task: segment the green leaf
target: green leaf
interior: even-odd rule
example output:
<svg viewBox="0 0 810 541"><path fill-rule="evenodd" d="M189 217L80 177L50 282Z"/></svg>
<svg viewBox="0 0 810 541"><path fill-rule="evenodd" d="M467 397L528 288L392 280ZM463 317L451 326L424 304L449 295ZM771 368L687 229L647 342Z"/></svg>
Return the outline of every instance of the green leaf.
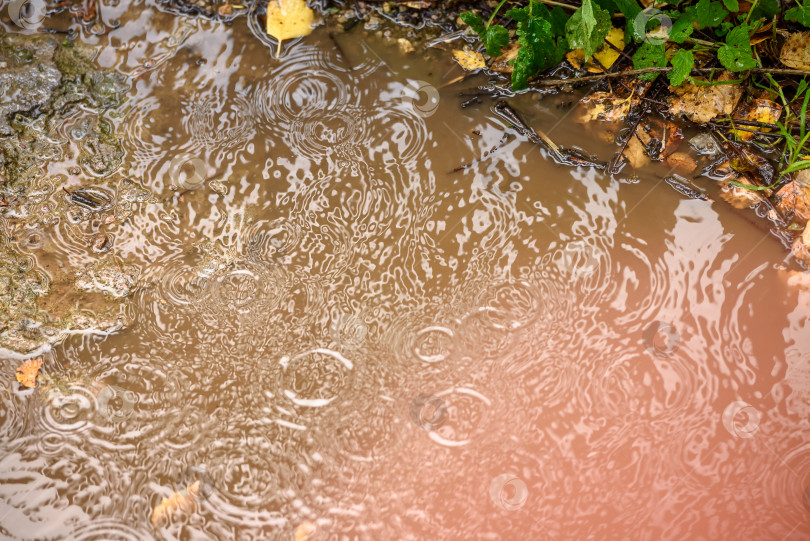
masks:
<svg viewBox="0 0 810 541"><path fill-rule="evenodd" d="M503 26L499 25L486 26L480 16L472 12L465 12L460 15L463 22L471 27L479 36L486 49L487 54L493 57L497 57L501 54L502 48L507 46L509 41L509 33Z"/></svg>
<svg viewBox="0 0 810 541"><path fill-rule="evenodd" d="M722 45L718 51L718 58L723 66L733 72L743 71L757 67L758 63L754 57L749 37L750 26L746 25L742 25L731 30L726 37L726 43Z"/></svg>
<svg viewBox="0 0 810 541"><path fill-rule="evenodd" d="M614 0L617 6L619 11L623 14L628 21L632 22L639 13L641 13L642 9L636 0Z"/></svg>
<svg viewBox="0 0 810 541"><path fill-rule="evenodd" d="M492 25L481 38L485 46L487 54L492 57L496 57L500 55L502 51L502 48L507 46L509 41L509 33L502 25Z"/></svg>
<svg viewBox="0 0 810 541"><path fill-rule="evenodd" d="M794 21L799 23L808 28L810 28L810 0L805 0L804 4L799 3L797 0L797 7L791 8L785 12L784 19L788 21Z"/></svg>
<svg viewBox="0 0 810 541"><path fill-rule="evenodd" d="M467 11L461 14L460 17L463 22L469 26L470 26L473 31L480 36L482 34L486 32L486 28L481 17L475 13Z"/></svg>
<svg viewBox="0 0 810 541"><path fill-rule="evenodd" d="M565 36L565 32L566 24L570 17L568 13L559 7L556 7L550 11L550 16L548 19L552 26L552 31L555 36Z"/></svg>
<svg viewBox="0 0 810 541"><path fill-rule="evenodd" d="M612 14L619 11L617 4L614 0L594 0L595 4Z"/></svg>
<svg viewBox="0 0 810 541"><path fill-rule="evenodd" d="M701 29L709 28L713 28L720 25L720 24L728 15L728 11L724 8L722 3L718 1L708 0L699 0L696 10L697 17L697 21Z"/></svg>
<svg viewBox="0 0 810 541"><path fill-rule="evenodd" d="M583 0L581 7L576 11L566 24L566 34L569 45L575 49L580 48L584 49L586 61L594 54L603 43L611 27L610 13L595 5L592 0Z"/></svg>
<svg viewBox="0 0 810 541"><path fill-rule="evenodd" d="M676 19L670 31L669 39L677 43L681 44L693 33L694 29L693 23L697 21L697 15L694 7L688 7L681 16Z"/></svg>
<svg viewBox="0 0 810 541"><path fill-rule="evenodd" d="M654 43L651 41L645 41L632 56L634 69L642 69L650 67L666 67L667 61L664 44ZM649 81L653 80L658 76L657 72L639 75L640 79Z"/></svg>
<svg viewBox="0 0 810 541"><path fill-rule="evenodd" d="M758 21L760 18L771 19L781 11L777 0L759 0L750 12L750 21Z"/></svg>
<svg viewBox="0 0 810 541"><path fill-rule="evenodd" d="M684 49L679 49L677 53L672 57L671 62L673 69L668 75L671 86L677 86L681 85L694 67L695 61L692 51Z"/></svg>
<svg viewBox="0 0 810 541"><path fill-rule="evenodd" d="M550 22L542 18L530 17L519 22L517 26L518 41L521 46L516 57L513 61L512 86L513 90L524 90L528 85L528 79L535 75L540 71L550 68L559 64L568 48L565 38L555 38Z"/></svg>
<svg viewBox="0 0 810 541"><path fill-rule="evenodd" d="M739 12L739 4L738 0L722 0L722 2L725 7L729 12L734 13Z"/></svg>

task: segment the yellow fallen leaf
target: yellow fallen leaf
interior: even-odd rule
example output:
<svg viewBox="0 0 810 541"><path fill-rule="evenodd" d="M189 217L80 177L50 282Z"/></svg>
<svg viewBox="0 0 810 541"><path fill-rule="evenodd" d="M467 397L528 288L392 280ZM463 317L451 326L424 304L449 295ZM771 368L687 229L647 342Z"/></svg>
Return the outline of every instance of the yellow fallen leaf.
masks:
<svg viewBox="0 0 810 541"><path fill-rule="evenodd" d="M187 513L193 510L199 497L200 485L200 481L195 482L184 490L174 493L169 497L163 499L159 505L154 508L150 520L153 526L156 527L165 518L170 516L178 511L182 511Z"/></svg>
<svg viewBox="0 0 810 541"><path fill-rule="evenodd" d="M583 108L583 112L579 120L584 123L592 120L613 121L619 121L624 120L629 113L632 107L637 105L642 101L634 94L626 98L621 98L610 92L593 92L581 101Z"/></svg>
<svg viewBox="0 0 810 541"><path fill-rule="evenodd" d="M513 67L509 62L516 58L521 46L517 41L513 41L509 45L502 53L502 54L494 59L490 65L490 69L497 72L509 74L513 73Z"/></svg>
<svg viewBox="0 0 810 541"><path fill-rule="evenodd" d="M36 386L36 379L43 362L42 358L28 359L17 368L16 377L17 381L27 388L32 388Z"/></svg>
<svg viewBox="0 0 810 541"><path fill-rule="evenodd" d="M267 7L267 33L278 40L277 59L280 55L282 41L308 35L312 32L312 27L314 19L314 13L306 4L305 0L271 0Z"/></svg>
<svg viewBox="0 0 810 541"><path fill-rule="evenodd" d="M296 529L294 536L294 541L308 541L310 534L315 533L316 527L314 523L308 521L299 525Z"/></svg>
<svg viewBox="0 0 810 541"><path fill-rule="evenodd" d="M780 54L780 61L787 66L797 69L810 70L810 32L799 32L790 34L783 47Z"/></svg>
<svg viewBox="0 0 810 541"><path fill-rule="evenodd" d="M676 87L669 87L674 96L670 100L670 112L674 115L681 114L690 120L697 123L705 123L717 117L731 114L734 110L743 93L742 87L738 84L723 84L711 86L707 86L685 83ZM723 72L716 81L727 81L732 80L732 74L728 72Z"/></svg>
<svg viewBox="0 0 810 541"><path fill-rule="evenodd" d="M743 120L774 124L779 120L783 109L781 105L766 99L756 99L742 107L738 108L733 117L736 120ZM740 139L747 140L751 139L755 135L752 131L732 130ZM761 131L771 131L767 128L762 128ZM739 126L745 128L749 126Z"/></svg>
<svg viewBox="0 0 810 541"><path fill-rule="evenodd" d="M452 50L455 59L464 70L471 71L487 67L483 56L480 52L461 50Z"/></svg>
<svg viewBox="0 0 810 541"><path fill-rule="evenodd" d="M585 57L583 49L575 49L566 54L566 59L577 69L581 69L584 64L586 70L593 73L603 73L605 68L610 68L620 56L619 52L605 42L593 55L599 63L591 61L584 63ZM620 50L623 50L625 45L624 30L612 26L605 40Z"/></svg>

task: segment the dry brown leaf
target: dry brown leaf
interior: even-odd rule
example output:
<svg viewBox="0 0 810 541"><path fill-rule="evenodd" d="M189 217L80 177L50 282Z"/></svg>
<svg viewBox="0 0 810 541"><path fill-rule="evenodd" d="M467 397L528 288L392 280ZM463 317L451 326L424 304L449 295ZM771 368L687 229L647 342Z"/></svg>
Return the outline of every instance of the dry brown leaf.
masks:
<svg viewBox="0 0 810 541"><path fill-rule="evenodd" d="M665 159L666 164L679 171L691 174L697 169L697 163L689 154L681 152L674 152Z"/></svg>
<svg viewBox="0 0 810 541"><path fill-rule="evenodd" d="M781 213L785 217L793 216L796 221L803 223L810 221L810 170L802 170L795 175L794 179L781 188L776 195L776 207Z"/></svg>
<svg viewBox="0 0 810 541"><path fill-rule="evenodd" d="M516 57L521 46L517 41L513 41L503 52L500 56L496 57L492 62L490 66L491 70L502 73L511 74L513 70L513 66L508 63Z"/></svg>
<svg viewBox="0 0 810 541"><path fill-rule="evenodd" d="M782 106L772 101L765 99L756 99L737 109L734 114L734 119L773 124L777 122L781 116L783 110ZM750 140L755 134L749 131L732 130L738 137L744 140ZM767 132L772 130L766 128L761 128L761 131Z"/></svg>
<svg viewBox="0 0 810 541"><path fill-rule="evenodd" d="M615 94L608 92L594 92L581 101L584 111L580 118L581 121L601 120L606 121L621 121L629 114L631 107L638 105L641 100L634 95L629 98L618 98Z"/></svg>
<svg viewBox="0 0 810 541"><path fill-rule="evenodd" d="M794 257L805 264L810 264L810 223L808 223L805 228L801 236L795 239L793 243L791 252Z"/></svg>
<svg viewBox="0 0 810 541"><path fill-rule="evenodd" d="M646 148L636 136L631 136L627 146L623 155L634 170L637 170L649 163L650 159L647 153Z"/></svg>
<svg viewBox="0 0 810 541"><path fill-rule="evenodd" d="M783 47L780 54L780 61L787 66L797 69L810 70L810 32L799 32L790 34Z"/></svg>
<svg viewBox="0 0 810 541"><path fill-rule="evenodd" d="M16 377L17 381L27 388L34 388L36 385L36 380L40 369L43 363L42 357L39 358L29 359L24 362L17 368Z"/></svg>
<svg viewBox="0 0 810 541"><path fill-rule="evenodd" d="M164 518L167 518L179 511L189 513L193 511L196 505L199 496L200 488L200 481L195 482L184 490L174 493L169 497L163 499L159 505L154 508L150 520L155 528Z"/></svg>
<svg viewBox="0 0 810 541"><path fill-rule="evenodd" d="M566 58L571 65L576 69L582 69L583 63L586 70L593 73L604 73L606 68L610 68L620 56L619 52L605 42L593 55L598 62L591 60L585 63L585 55L583 49L576 49L571 51L566 54ZM605 40L613 45L620 50L623 50L625 45L624 30L612 26Z"/></svg>
<svg viewBox="0 0 810 541"><path fill-rule="evenodd" d="M726 184L720 195L721 198L734 207L740 209L745 209L756 205L762 201L758 196L755 191L730 184Z"/></svg>
<svg viewBox="0 0 810 541"><path fill-rule="evenodd" d="M665 159L670 155L677 151L684 139L682 129L676 124L672 122L667 122L664 131L663 147L659 155L659 159Z"/></svg>
<svg viewBox="0 0 810 541"><path fill-rule="evenodd" d="M712 86L705 86L689 83L685 83L677 87L669 87L675 96L670 99L670 112L675 115L681 114L690 120L697 123L705 123L717 117L731 114L734 110L743 93L741 86L737 84L724 84ZM733 80L731 72L725 72L716 80L721 81Z"/></svg>
<svg viewBox="0 0 810 541"><path fill-rule="evenodd" d="M464 70L472 71L486 67L485 61L483 55L478 52L466 50L452 50L455 59Z"/></svg>
<svg viewBox="0 0 810 541"><path fill-rule="evenodd" d="M305 0L271 0L267 6L266 29L269 35L277 39L278 43L276 58L280 57L281 45L282 41L308 35L312 32L312 27L314 20L314 12L306 4Z"/></svg>

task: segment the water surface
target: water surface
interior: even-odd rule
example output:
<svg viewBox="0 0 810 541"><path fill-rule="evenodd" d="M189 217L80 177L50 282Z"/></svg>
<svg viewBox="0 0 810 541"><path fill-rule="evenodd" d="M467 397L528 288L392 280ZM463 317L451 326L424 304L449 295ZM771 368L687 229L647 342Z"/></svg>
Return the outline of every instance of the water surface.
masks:
<svg viewBox="0 0 810 541"><path fill-rule="evenodd" d="M125 137L125 167L107 180L72 174L70 152L48 164L48 175L65 175L73 185L97 183L114 189L120 205L80 224L58 223L47 231L57 247L46 255L74 268L96 258L86 245L101 223L113 237L116 257L140 267L140 284L130 309L131 327L106 337L74 336L45 355L45 371L58 382L19 392L8 360L0 390L0 532L19 539L290 539L301 524L312 523L311 539L802 539L810 537L810 293L789 287L777 267L786 251L756 218L718 202L687 200L660 181L665 169L611 178L596 170L556 166L543 150L506 129L488 101L463 109L460 94L487 82L483 75L452 83L462 73L441 50L401 57L396 47L355 29L335 46L325 29L285 47L281 59L239 19L231 27L163 13L151 3L121 3L102 12L122 24L102 37L85 32L81 39L100 47L97 63L131 76L132 92L109 119ZM600 140L601 127L575 124L570 96L522 97L509 102L532 124L559 141L609 158L613 149ZM198 507L154 528L148 519L160 500L198 480L204 486ZM79 110L63 129L70 149L82 144L70 130L91 113Z"/></svg>

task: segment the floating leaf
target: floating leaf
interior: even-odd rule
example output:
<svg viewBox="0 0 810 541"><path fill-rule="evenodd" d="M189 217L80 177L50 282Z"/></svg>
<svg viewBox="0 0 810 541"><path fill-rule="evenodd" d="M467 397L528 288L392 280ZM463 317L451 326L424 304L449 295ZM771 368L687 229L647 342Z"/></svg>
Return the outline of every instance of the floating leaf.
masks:
<svg viewBox="0 0 810 541"><path fill-rule="evenodd" d="M281 45L282 41L305 36L311 33L314 20L314 13L306 4L305 0L271 0L267 7L267 33L276 39L278 43L276 58L280 57Z"/></svg>
<svg viewBox="0 0 810 541"><path fill-rule="evenodd" d="M452 53L455 59L464 70L471 71L487 67L482 54L478 52L465 50L453 50Z"/></svg>
<svg viewBox="0 0 810 541"><path fill-rule="evenodd" d="M185 489L174 493L167 498L164 498L159 505L154 508L150 520L155 528L164 518L167 518L179 511L188 513L194 510L199 497L200 487L200 481L197 481Z"/></svg>
<svg viewBox="0 0 810 541"><path fill-rule="evenodd" d="M36 380L40 369L43 363L42 357L39 358L29 359L24 362L17 368L16 377L17 381L27 388L34 388L36 385Z"/></svg>

